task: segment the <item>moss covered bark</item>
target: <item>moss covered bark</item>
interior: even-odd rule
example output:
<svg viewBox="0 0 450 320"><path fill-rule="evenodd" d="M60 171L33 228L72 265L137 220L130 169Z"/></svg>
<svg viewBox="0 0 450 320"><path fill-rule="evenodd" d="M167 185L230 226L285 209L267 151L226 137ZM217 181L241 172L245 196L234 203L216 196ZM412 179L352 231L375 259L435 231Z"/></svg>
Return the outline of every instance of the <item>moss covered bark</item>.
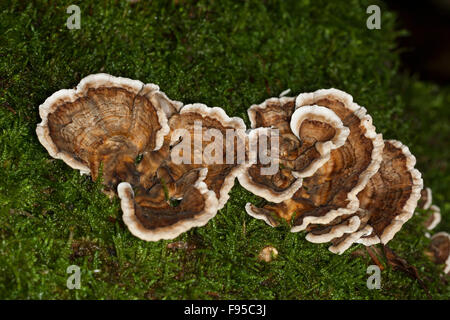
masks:
<svg viewBox="0 0 450 320"><path fill-rule="evenodd" d="M205 227L194 229L175 239L188 244L186 249L171 249L166 246L173 241L144 242L132 236L123 224L118 200L111 201L101 193L99 184L71 169L61 161L52 159L36 139L35 128L39 121L38 106L57 89L74 87L85 75L102 72L158 84L169 97L186 103L199 102L224 108L229 115L243 117L248 125L247 108L289 88L295 93L333 87L349 92L372 115L377 129L386 138L397 139L407 144L416 156L426 184L434 189L434 202L442 208L443 221L437 230L449 230L449 220L446 216L450 208L449 144L450 88L421 82L412 76L398 74L399 58L395 40L403 34L394 14L376 0L382 11L382 26L380 30L368 30L366 8L375 1L197 1L142 1L133 5L125 1L88 1L77 2L81 9L81 29L69 30L65 24L68 16L66 9L73 1L2 1L0 8L0 299L45 299L97 298L118 299L239 299L392 299L427 298L426 293L417 282L400 272L388 268L383 271L381 291L366 288L368 257L359 257L351 253L363 247L356 246L341 256L330 253L325 245L317 245L307 242L303 233L290 233L286 227L272 228L246 214L243 208L246 202L255 198L236 183L226 207ZM430 241L424 236L423 218L419 215L410 220L390 244L396 252L417 267L433 298L447 300L450 296L448 284L440 278L440 270L422 253ZM81 290L68 290L66 268L74 264L81 267ZM270 263L257 261L258 252L266 245L275 246L280 254Z"/></svg>

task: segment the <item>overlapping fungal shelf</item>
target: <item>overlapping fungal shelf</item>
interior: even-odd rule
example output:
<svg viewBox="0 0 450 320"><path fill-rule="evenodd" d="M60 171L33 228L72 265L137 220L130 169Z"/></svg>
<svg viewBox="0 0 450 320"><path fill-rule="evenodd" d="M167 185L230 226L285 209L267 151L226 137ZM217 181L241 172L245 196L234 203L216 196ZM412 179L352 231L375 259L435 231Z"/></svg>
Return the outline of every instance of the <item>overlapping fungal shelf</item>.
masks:
<svg viewBox="0 0 450 320"><path fill-rule="evenodd" d="M96 74L84 78L75 89L57 91L40 106L41 123L37 127L38 138L52 157L61 159L70 166L97 179L100 166L103 165L103 181L107 192L117 193L121 201L124 221L132 234L144 240L151 241L174 238L191 228L205 225L228 200L228 193L232 187L236 176L240 173L241 165L236 161L223 164L214 164L203 158L190 164L172 162L171 150L181 143L191 143L187 140L194 130L194 124L197 119L203 125L201 130L214 129L222 133L229 129L241 129L235 139L245 146L245 124L241 118L230 118L221 108L210 108L203 104L184 105L180 102L171 100L153 84L144 84L140 81L114 77L106 74ZM192 140L192 156L206 146L196 146ZM183 129L186 136L180 135L178 129Z"/></svg>
<svg viewBox="0 0 450 320"><path fill-rule="evenodd" d="M429 256L435 264L444 264L444 273L450 274L450 233L443 231L430 235L430 232L436 228L441 221L441 215L440 208L436 205L432 203L432 190L428 187L423 189L417 207L423 211L415 214L425 214L425 220L423 224L426 230L425 236L430 239L429 250L425 250L425 254Z"/></svg>
<svg viewBox="0 0 450 320"><path fill-rule="evenodd" d="M293 97L271 98L261 104L251 106L248 113L252 128L248 132L242 119L228 116L221 108L211 108L202 104L184 105L167 97L157 85L103 74L96 74L84 78L75 89L57 91L40 106L41 121L36 130L39 140L52 157L62 160L72 167L97 180L101 166L106 191L120 198L123 219L132 234L144 240L151 241L174 238L193 227L203 226L225 205L236 177L244 188L265 199L267 203L260 208L250 203L245 206L247 213L275 228L283 218L292 226L291 232L307 231L306 240L316 243L331 242L331 252L341 254L354 243L369 245L389 242L412 215L421 196L427 197L427 191L422 191L421 174L414 168L415 159L406 146L395 140L383 140L381 134L377 134L366 109L355 103L350 95L336 89L322 90ZM250 154L252 149L262 142L261 137L267 138L269 152L277 151L278 156L271 161L277 165L277 170L268 174L263 174L268 165ZM182 145L193 152L179 156L190 159L189 163L179 163L170 155ZM220 137L225 137L229 130L236 132L233 141L234 148L231 155ZM197 143L189 138L199 133L210 138ZM239 150L243 151L245 163L238 161ZM270 139L274 134L278 138L276 144ZM214 152L204 152L213 146Z"/></svg>
<svg viewBox="0 0 450 320"><path fill-rule="evenodd" d="M436 264L444 264L444 273L450 274L450 234L446 232L438 232L431 237L430 249L431 257Z"/></svg>
<svg viewBox="0 0 450 320"><path fill-rule="evenodd" d="M311 93L303 93L294 98L272 98L259 105L251 106L248 112L252 127L255 131L262 127L280 130L280 162L284 165L273 175L260 180L252 166L246 170L239 179L244 187L265 199L269 202L261 207L248 203L246 207L248 214L264 221L275 228L283 218L291 225L291 232L307 231L306 240L316 243L331 242L330 251L341 254L354 243L369 245L389 242L403 225L413 214L423 186L420 172L414 168L415 159L406 146L395 140L384 141L381 134L377 134L366 109L355 103L350 95L336 89L322 90ZM294 177L290 179L296 182L297 190L280 201L279 197L273 197L267 189L280 190L279 176ZM328 147L321 154L320 147L328 144ZM249 188L247 181L253 181Z"/></svg>
<svg viewBox="0 0 450 320"><path fill-rule="evenodd" d="M432 203L432 191L429 187L425 187L427 188L422 189L421 194L417 207L425 212L426 219L424 223L425 228L429 231L435 229L437 225L441 222L441 212L440 208L436 205ZM427 231L426 236L431 237ZM416 214L420 214L417 211Z"/></svg>

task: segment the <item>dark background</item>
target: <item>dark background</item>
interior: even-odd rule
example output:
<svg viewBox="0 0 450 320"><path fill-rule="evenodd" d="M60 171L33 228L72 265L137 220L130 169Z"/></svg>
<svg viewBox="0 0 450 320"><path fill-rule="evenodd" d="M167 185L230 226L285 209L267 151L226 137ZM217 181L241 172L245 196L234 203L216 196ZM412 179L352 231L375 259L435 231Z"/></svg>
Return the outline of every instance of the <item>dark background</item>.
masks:
<svg viewBox="0 0 450 320"><path fill-rule="evenodd" d="M399 39L399 45L402 49L401 57L404 71L408 72L413 75L417 75L422 80L427 80L436 82L442 84L446 84L450 83L450 0L410 1L398 0L386 1L389 8L397 12L401 28L408 30L409 35Z"/></svg>

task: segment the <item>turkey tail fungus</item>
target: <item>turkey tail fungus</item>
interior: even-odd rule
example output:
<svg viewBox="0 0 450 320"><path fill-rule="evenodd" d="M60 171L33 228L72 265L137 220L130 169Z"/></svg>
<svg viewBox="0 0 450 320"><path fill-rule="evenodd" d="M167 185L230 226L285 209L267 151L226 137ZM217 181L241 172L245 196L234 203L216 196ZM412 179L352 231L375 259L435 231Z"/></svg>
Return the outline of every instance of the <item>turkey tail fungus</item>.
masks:
<svg viewBox="0 0 450 320"><path fill-rule="evenodd" d="M53 158L61 159L71 167L91 176L94 181L98 178L100 167L103 166L102 176L106 193L120 196L124 221L133 235L148 241L173 238L193 227L205 225L225 204L235 179L244 164L238 161L239 147L245 157L246 134L244 121L239 118L229 118L221 108L211 108L201 104L186 105L170 99L154 84L145 84L139 81L102 74L94 74L82 79L75 89L61 90L49 97L39 108L42 122L37 125L36 133L41 143ZM190 136L196 136L196 123L202 125L200 147L193 142L193 152L181 164L174 159L172 151L178 150L181 142L185 144ZM225 136L229 129L235 134L224 143L215 134ZM235 148L232 157L227 152L230 145ZM187 136L179 135L181 129ZM200 160L196 161L200 151ZM210 140L205 141L204 135Z"/></svg>
<svg viewBox="0 0 450 320"><path fill-rule="evenodd" d="M250 191L265 198L269 202L260 208L249 203L245 206L247 213L275 227L280 219L286 220L291 226L291 232L307 230L306 240L316 243L331 242L330 251L341 254L354 243L361 243L368 246L378 243L388 243L407 220L411 218L419 200L423 185L421 175L414 167L416 160L407 147L397 141L391 140L383 141L381 134L377 134L366 109L355 103L349 94L335 89L322 89L312 93L301 93L295 100L295 106L292 105L292 98L270 99L260 105L251 107L248 112L254 131L261 127L275 128L280 131L280 146L289 137L290 144L279 148L290 152L280 152L280 163L284 164L277 173L264 179L252 179L260 184L259 189L254 192L256 186L248 184L248 176L252 176L251 167L239 179L242 185ZM269 192L259 192L264 189L274 189L274 178L287 168L293 177L302 180L301 186L293 193L281 201L274 201ZM299 163L305 164L305 159L319 162L318 167L299 177ZM330 144L324 153L317 153L319 143ZM309 155L302 158L306 152L313 153L323 156L314 157ZM281 154L292 156L283 162ZM306 151L301 147L306 146Z"/></svg>
<svg viewBox="0 0 450 320"><path fill-rule="evenodd" d="M414 168L416 160L405 145L395 140L383 140L382 135L376 133L371 117L365 108L358 105L348 93L334 89L323 89L293 97L271 98L248 109L251 128L247 133L243 119L228 116L223 109L198 103L188 105L169 99L156 85L105 74L94 74L82 79L75 89L61 90L52 95L40 106L39 111L42 122L37 125L36 133L41 143L53 158L60 159L71 167L97 180L101 168L106 192L119 196L124 221L131 233L140 239L151 241L174 238L191 228L205 225L227 202L236 177L244 188L268 201L260 208L248 202L244 209L252 216L274 227L283 219L290 224L292 232L307 231L306 240L316 243L331 243L330 251L341 254L355 242L369 246L379 243L387 244L411 217L421 197L419 207L434 212L426 228L430 230L441 220L438 207L431 204L431 189L424 189L420 172Z"/></svg>

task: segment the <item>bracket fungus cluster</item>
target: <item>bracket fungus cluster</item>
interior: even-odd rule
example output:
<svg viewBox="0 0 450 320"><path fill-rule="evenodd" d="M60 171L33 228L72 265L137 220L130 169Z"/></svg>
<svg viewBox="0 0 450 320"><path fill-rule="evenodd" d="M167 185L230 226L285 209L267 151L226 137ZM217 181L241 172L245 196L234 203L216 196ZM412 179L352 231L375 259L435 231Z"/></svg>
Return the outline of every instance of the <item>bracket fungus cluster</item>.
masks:
<svg viewBox="0 0 450 320"><path fill-rule="evenodd" d="M370 246L377 243L387 243L413 214L423 186L420 172L414 168L415 159L406 146L395 140L383 140L381 134L377 134L366 109L355 103L349 94L335 89L321 90L311 93L303 93L294 98L272 98L259 105L252 105L248 111L253 130L277 130L279 134L279 168L274 174L261 177L254 168L262 165L257 162L245 169L239 180L244 187L265 199L267 203L260 207L249 203L245 206L248 213L274 227L283 219L290 224L292 232L307 231L306 240L316 243L331 242L330 251L341 254L355 242Z"/></svg>
<svg viewBox="0 0 450 320"><path fill-rule="evenodd" d="M189 134L196 130L195 124L197 120L205 126L199 130L213 129L220 132L230 129L241 129L241 134L236 135L234 141L245 139L245 124L241 118L229 118L221 108L210 108L202 104L186 105L170 99L153 84L144 84L140 81L115 77L105 74L96 74L84 78L75 89L57 91L40 106L41 123L37 127L37 136L52 157L62 160L72 167L97 179L101 165L103 169L103 182L107 191L120 196L123 219L132 234L144 240L151 241L174 238L192 227L205 225L227 201L229 192L241 167L236 161L223 164L208 161L209 157L197 157L199 149L204 147L204 142L189 141ZM196 157L193 161L173 161L172 153L181 143L185 148L178 148L189 157ZM218 138L210 143L212 157L225 156ZM186 152L188 147L192 147L193 153Z"/></svg>
<svg viewBox="0 0 450 320"><path fill-rule="evenodd" d="M430 253L431 257L436 264L444 264L444 273L450 274L450 234L446 232L438 232L431 237L431 241L429 249L430 249Z"/></svg>
<svg viewBox="0 0 450 320"><path fill-rule="evenodd" d="M428 187L421 190L421 196L418 203L418 208L425 211L426 219L424 223L425 228L429 231L435 229L437 225L441 222L441 213L440 208L436 205L432 203L432 190ZM427 231L426 236L431 237ZM417 211L416 214L420 214Z"/></svg>
<svg viewBox="0 0 450 320"><path fill-rule="evenodd" d="M432 191L429 187L422 189L420 198L417 207L423 211L425 215L425 220L423 224L426 229L425 237L430 238L429 250L425 250L425 254L429 256L436 264L444 264L444 273L450 274L450 234L444 231L438 232L432 235L430 233L438 226L441 221L441 212L439 207L432 203ZM416 212L417 216L422 212Z"/></svg>
<svg viewBox="0 0 450 320"><path fill-rule="evenodd" d="M252 128L247 131L242 119L228 116L221 108L211 108L202 104L187 105L170 99L153 84L101 74L85 77L75 89L57 91L40 106L41 121L36 130L40 141L52 157L62 160L70 166L97 179L101 170L106 192L119 196L125 224L133 235L148 241L173 238L193 227L205 225L226 203L236 177L244 188L265 199L266 203L259 207L249 203L245 206L247 213L274 227L283 219L292 226L291 232L307 231L306 240L316 243L331 242L330 251L341 254L354 243L369 245L389 242L412 215L421 196L422 186L421 174L414 168L415 159L406 146L395 140L383 140L381 134L377 134L366 109L355 103L350 95L335 89L321 90L292 97L271 98L261 104L251 106L248 113ZM255 156L252 151L266 148L267 154Z"/></svg>

